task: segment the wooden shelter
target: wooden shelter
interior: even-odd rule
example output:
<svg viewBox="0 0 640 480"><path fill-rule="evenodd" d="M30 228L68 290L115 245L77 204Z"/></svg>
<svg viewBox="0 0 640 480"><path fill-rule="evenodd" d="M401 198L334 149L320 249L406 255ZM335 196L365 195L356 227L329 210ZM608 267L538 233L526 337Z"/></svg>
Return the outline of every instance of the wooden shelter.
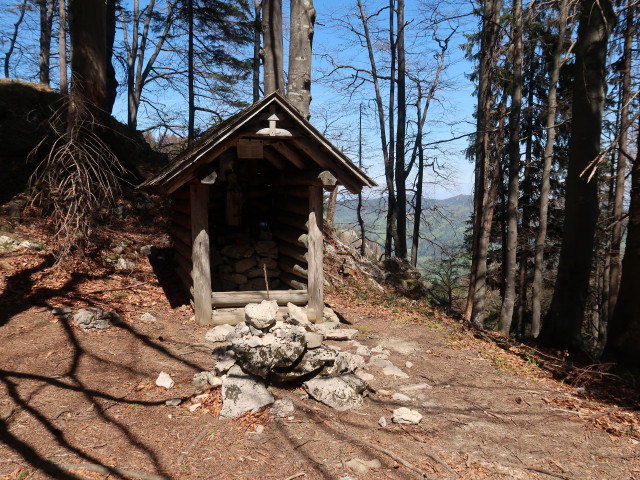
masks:
<svg viewBox="0 0 640 480"><path fill-rule="evenodd" d="M270 298L285 306L288 302L308 306L312 318L321 319L324 306L323 291L323 190L333 190L339 183L353 193L376 184L320 133L281 95L275 92L237 114L206 131L196 143L156 176L144 182L140 187L172 196L173 226L178 274L192 294L197 322L201 324L235 323L243 318L229 309Z"/></svg>

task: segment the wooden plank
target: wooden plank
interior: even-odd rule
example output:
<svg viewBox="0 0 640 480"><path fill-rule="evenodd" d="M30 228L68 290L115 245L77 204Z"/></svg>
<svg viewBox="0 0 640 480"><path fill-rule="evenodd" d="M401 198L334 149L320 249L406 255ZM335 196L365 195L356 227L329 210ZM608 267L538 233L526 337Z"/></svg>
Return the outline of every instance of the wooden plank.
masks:
<svg viewBox="0 0 640 480"><path fill-rule="evenodd" d="M180 226L185 229L190 230L191 226L191 222L190 215L184 214L176 214L174 213L172 220L173 223Z"/></svg>
<svg viewBox="0 0 640 480"><path fill-rule="evenodd" d="M307 264L307 253L305 249L288 244L283 243L278 246L279 253L282 255L285 255L299 262Z"/></svg>
<svg viewBox="0 0 640 480"><path fill-rule="evenodd" d="M288 213L280 213L273 216L273 219L281 224L301 230L307 230L307 218L299 215ZM266 209L270 211L273 209L272 208Z"/></svg>
<svg viewBox="0 0 640 480"><path fill-rule="evenodd" d="M287 164L283 158L277 153L269 149L264 149L263 153L266 160L270 163L277 169L281 171L285 170Z"/></svg>
<svg viewBox="0 0 640 480"><path fill-rule="evenodd" d="M174 250L176 251L176 255L179 255L186 259L188 259L190 264L190 258L192 250L191 245L184 244L180 239L176 238L174 240Z"/></svg>
<svg viewBox="0 0 640 480"><path fill-rule="evenodd" d="M306 280L302 278L292 274L288 273L282 273L279 278L284 283L290 287L294 289L301 290L308 290L308 285Z"/></svg>
<svg viewBox="0 0 640 480"><path fill-rule="evenodd" d="M182 187L172 193L171 196L172 201L181 200L189 201L190 195L189 189L186 187Z"/></svg>
<svg viewBox="0 0 640 480"><path fill-rule="evenodd" d="M172 234L174 238L178 239L187 245L191 245L192 238L191 237L191 231L173 223Z"/></svg>
<svg viewBox="0 0 640 480"><path fill-rule="evenodd" d="M250 303L259 303L264 300L276 300L279 305L285 305L290 302L296 305L306 305L308 302L308 294L306 290L270 290L267 296L267 291L244 291L222 292L212 292L212 305L217 308L224 307L243 307Z"/></svg>
<svg viewBox="0 0 640 480"><path fill-rule="evenodd" d="M278 262L278 266L282 271L297 275L302 278L308 278L308 267L306 264L302 264L298 263L294 260L287 257L281 255Z"/></svg>
<svg viewBox="0 0 640 480"><path fill-rule="evenodd" d="M182 214L190 215L191 211L190 203L186 202L175 202L173 203L172 204L172 209L175 213Z"/></svg>
<svg viewBox="0 0 640 480"><path fill-rule="evenodd" d="M272 229L273 236L283 241L296 246L302 246L307 247L308 241L308 235L302 231L298 229L296 229L279 224L275 224Z"/></svg>
<svg viewBox="0 0 640 480"><path fill-rule="evenodd" d="M307 202L290 201L292 199L285 199L279 196L275 207L284 211L297 214L305 217L302 223L306 222L309 212Z"/></svg>
<svg viewBox="0 0 640 480"><path fill-rule="evenodd" d="M282 142L276 142L269 145L269 146L277 151L281 155L290 162L294 164L297 168L302 170L308 167L309 163L299 152L289 147L286 143Z"/></svg>
<svg viewBox="0 0 640 480"><path fill-rule="evenodd" d="M190 184L191 197L192 245L192 275L194 291L193 297L196 322L201 325L208 325L211 321L212 310L211 299L211 280L210 261L208 215L208 203L209 187L205 184Z"/></svg>
<svg viewBox="0 0 640 480"><path fill-rule="evenodd" d="M309 307L317 312L322 312L324 308L324 294L323 289L324 285L323 270L323 236L322 232L323 214L323 191L321 187L309 187L309 217L308 224L309 228L308 257L308 281Z"/></svg>

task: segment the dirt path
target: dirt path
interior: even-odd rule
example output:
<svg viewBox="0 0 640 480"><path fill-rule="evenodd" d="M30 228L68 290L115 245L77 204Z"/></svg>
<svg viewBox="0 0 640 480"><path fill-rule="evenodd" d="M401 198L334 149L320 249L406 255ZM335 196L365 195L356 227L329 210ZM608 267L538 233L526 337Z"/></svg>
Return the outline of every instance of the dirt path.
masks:
<svg viewBox="0 0 640 480"><path fill-rule="evenodd" d="M191 375L212 367L208 347L203 344L204 328L195 327L183 309L131 310L122 326L95 333L83 333L69 322L55 319L46 308L31 308L4 320L0 330L0 478L114 478L133 471L129 478L270 478L283 479L304 478L421 478L421 472L433 479L548 479L597 480L640 479L640 448L633 436L613 436L593 426L597 415L617 409L614 405L600 405L594 414L570 406L586 404L581 392L550 379L534 363L516 358L481 340L452 323L398 321L387 309L366 313L349 298L334 293L327 297L336 310L362 332L356 341L370 348L380 346L389 351L391 362L409 375L409 379L383 375L381 368L371 367L373 393L360 411L338 412L307 398L303 391L274 389L275 397L293 397L296 409L293 417L281 421L271 420L267 411L235 420L217 419L203 408L191 412L184 406L170 407L163 404L167 398L192 396ZM390 423L391 410L406 405L424 415L420 425L400 426ZM381 467L361 475L345 464L354 458L381 461ZM169 372L177 383L170 392L153 384L159 371ZM146 323L136 319L145 310L157 315L157 322ZM411 401L393 400L393 392L411 396ZM357 346L347 343L335 344L354 353ZM382 415L388 421L386 428L378 424Z"/></svg>

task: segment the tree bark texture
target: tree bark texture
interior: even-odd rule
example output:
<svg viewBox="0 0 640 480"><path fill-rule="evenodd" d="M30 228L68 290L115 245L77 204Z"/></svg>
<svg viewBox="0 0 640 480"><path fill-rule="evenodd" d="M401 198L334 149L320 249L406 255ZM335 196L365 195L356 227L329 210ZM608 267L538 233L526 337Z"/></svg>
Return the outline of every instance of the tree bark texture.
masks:
<svg viewBox="0 0 640 480"><path fill-rule="evenodd" d="M394 168L393 161L390 155L391 148L388 146L394 142L387 139L384 109L379 81L379 77L374 54L374 48L370 34L368 20L362 0L357 0L367 48L372 74L372 81L374 85L376 110L379 124L381 145L381 149L383 156L385 175L388 197L387 212L395 210L396 206L395 196L394 173ZM396 235L395 228L392 217L387 214L386 232L384 253L386 258L390 257L392 253L392 238Z"/></svg>
<svg viewBox="0 0 640 480"><path fill-rule="evenodd" d="M50 84L50 58L53 17L54 4L54 0L38 0L40 19L40 34L39 45L40 49L39 56L39 82L48 85Z"/></svg>
<svg viewBox="0 0 640 480"><path fill-rule="evenodd" d="M107 95L106 104L106 109L108 113L111 113L116 99L118 83L115 69L113 65L113 52L116 30L116 0L106 0L106 43L105 62L107 71L106 82Z"/></svg>
<svg viewBox="0 0 640 480"><path fill-rule="evenodd" d="M543 156L543 168L541 176L541 181L539 207L539 227L536 235L534 251L534 275L532 289L532 315L531 336L536 339L540 333L541 323L541 302L543 287L543 273L544 249L547 233L550 184L550 177L556 133L557 92L560 69L562 65L562 55L565 49L565 42L567 22L569 10L569 0L560 0L558 19L558 37L552 58L549 74L550 84L545 124L547 135Z"/></svg>
<svg viewBox="0 0 640 480"><path fill-rule="evenodd" d="M397 0L397 37L396 41L397 63L397 130L395 142L395 178L396 184L397 220L397 240L395 252L396 256L403 259L407 259L407 207L406 184L407 174L405 170L406 109L406 65L405 42L405 23L404 19L405 5L404 0Z"/></svg>
<svg viewBox="0 0 640 480"><path fill-rule="evenodd" d="M275 91L284 92L283 53L282 16L282 0L263 0L262 5L263 56L264 60L264 66L263 70L264 80L264 94L267 95Z"/></svg>
<svg viewBox="0 0 640 480"><path fill-rule="evenodd" d="M71 42L72 90L72 96L79 97L95 109L105 111L107 94L106 89L106 67L105 63L106 53L106 6L104 0L70 0L69 5L69 26Z"/></svg>
<svg viewBox="0 0 640 480"><path fill-rule="evenodd" d="M573 86L571 135L569 145L569 160L566 183L564 230L556 283L551 304L541 332L541 339L545 344L576 351L583 345L581 332L589 288L596 225L598 216L598 197L596 164L600 149L603 109L606 90L606 69L607 41L616 18L610 0L582 0L576 52L575 70L576 76Z"/></svg>
<svg viewBox="0 0 640 480"><path fill-rule="evenodd" d="M613 222L611 235L609 280L608 313L609 318L613 317L619 291L621 267L620 263L621 257L620 251L622 240L623 206L624 198L626 165L626 155L628 155L628 132L630 124L631 78L634 32L635 34L634 15L637 6L634 4L627 7L624 37L622 76L620 88L620 113L616 168L615 183L615 193L612 212Z"/></svg>
<svg viewBox="0 0 640 480"><path fill-rule="evenodd" d="M513 76L511 88L511 105L509 117L509 155L507 217L507 235L505 248L506 254L504 294L499 323L499 330L502 335L508 336L510 332L514 309L516 293L517 248L518 238L518 211L520 160L520 121L522 101L523 38L523 28L522 0L513 0L512 6L513 24L512 29L513 55Z"/></svg>
<svg viewBox="0 0 640 480"><path fill-rule="evenodd" d="M614 356L621 362L637 368L640 364L640 302L638 298L640 291L640 134L638 140L638 148L631 175L631 188L626 247L622 265L622 270L619 293L614 313L609 325L608 345L605 352Z"/></svg>
<svg viewBox="0 0 640 480"><path fill-rule="evenodd" d="M395 0L389 0L389 38L390 60L390 71L388 105L388 124L389 138L388 153L389 163L385 167L385 175L387 183L387 209L385 243L385 255L388 259L394 252L397 256L397 249L400 241L397 228L398 224L398 212L399 206L397 200L397 196L395 180L396 173L395 154L396 135L395 118L395 94L397 63L397 42L395 38L394 16L395 6Z"/></svg>
<svg viewBox="0 0 640 480"><path fill-rule="evenodd" d="M262 31L261 18L261 4L260 0L254 0L254 27L253 31L254 35L253 46L252 80L252 95L254 104L260 99L260 69L261 47L261 35Z"/></svg>
<svg viewBox="0 0 640 480"><path fill-rule="evenodd" d="M488 249L493 208L497 191L495 183L491 181L496 169L492 168L490 151L491 139L491 131L493 120L492 109L494 100L492 90L494 66L499 33L499 18L502 0L485 0L483 10L479 65L479 75L476 136L475 143L475 164L472 255L468 296L464 317L466 321L471 321L482 327L484 322L484 304L487 248Z"/></svg>
<svg viewBox="0 0 640 480"><path fill-rule="evenodd" d="M67 61L67 27L66 4L65 0L59 0L59 30L58 34L59 64L59 84L60 92L64 94L68 93Z"/></svg>
<svg viewBox="0 0 640 480"><path fill-rule="evenodd" d="M290 18L289 68L287 92L287 98L302 114L306 118L310 118L309 107L311 100L311 76L312 46L316 13L313 4L313 0L291 0Z"/></svg>

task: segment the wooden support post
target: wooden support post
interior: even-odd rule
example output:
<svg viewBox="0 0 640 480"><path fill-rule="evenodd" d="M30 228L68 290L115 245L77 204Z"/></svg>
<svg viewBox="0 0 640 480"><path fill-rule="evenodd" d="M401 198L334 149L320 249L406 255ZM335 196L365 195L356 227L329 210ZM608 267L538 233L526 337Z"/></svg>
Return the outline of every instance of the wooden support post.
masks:
<svg viewBox="0 0 640 480"><path fill-rule="evenodd" d="M192 244L192 271L194 306L196 321L199 325L210 325L212 314L211 294L212 296L210 264L210 253L208 219L208 205L209 185L198 183L190 185Z"/></svg>
<svg viewBox="0 0 640 480"><path fill-rule="evenodd" d="M324 308L323 275L323 236L322 232L323 214L323 187L311 186L309 189L309 209L308 232L308 282L309 308L321 313L316 316L315 322L322 321L322 313Z"/></svg>

